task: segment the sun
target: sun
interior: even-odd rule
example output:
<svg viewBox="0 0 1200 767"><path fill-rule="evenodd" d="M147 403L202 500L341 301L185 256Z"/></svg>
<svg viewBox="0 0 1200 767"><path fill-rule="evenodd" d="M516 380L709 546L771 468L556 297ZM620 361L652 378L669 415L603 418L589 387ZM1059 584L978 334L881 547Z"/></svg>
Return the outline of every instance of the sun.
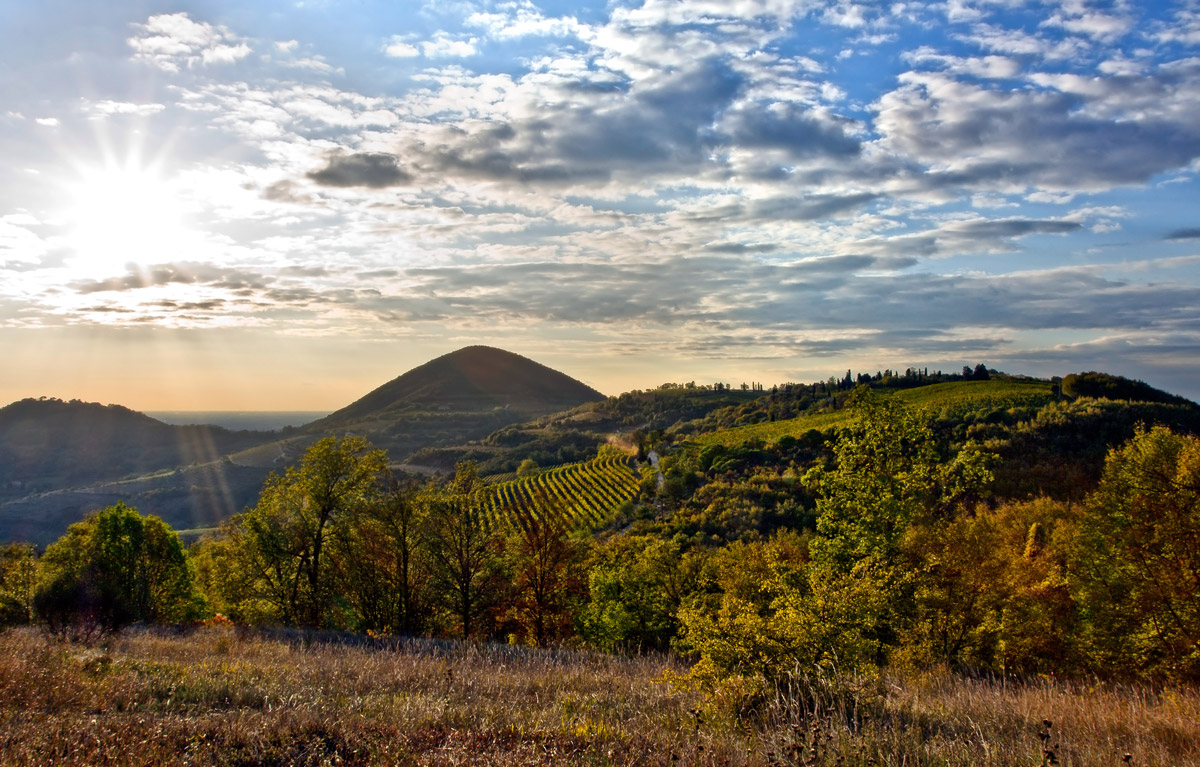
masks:
<svg viewBox="0 0 1200 767"><path fill-rule="evenodd" d="M78 180L69 187L70 206L67 212L68 237L77 270L91 274L109 276L132 265L169 261L176 255L185 233L185 209L177 187L156 168L129 162L122 164L111 163L80 169Z"/></svg>

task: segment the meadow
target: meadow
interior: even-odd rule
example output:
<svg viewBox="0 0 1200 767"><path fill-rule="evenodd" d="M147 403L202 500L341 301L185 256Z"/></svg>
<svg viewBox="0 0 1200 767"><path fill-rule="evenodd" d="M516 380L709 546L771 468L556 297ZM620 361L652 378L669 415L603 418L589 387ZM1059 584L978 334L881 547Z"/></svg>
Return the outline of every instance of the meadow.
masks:
<svg viewBox="0 0 1200 767"><path fill-rule="evenodd" d="M97 646L63 643L33 629L12 629L0 635L0 763L7 765L552 765L872 765L1008 767L1015 764L1200 766L1200 693L1189 687L1157 688L1041 679L1021 683L932 672L906 676L810 675L767 696L753 712L737 712L679 681L684 665L668 656L615 657L591 652L428 640L351 639L330 634L252 632L221 623L180 634L133 628Z"/></svg>

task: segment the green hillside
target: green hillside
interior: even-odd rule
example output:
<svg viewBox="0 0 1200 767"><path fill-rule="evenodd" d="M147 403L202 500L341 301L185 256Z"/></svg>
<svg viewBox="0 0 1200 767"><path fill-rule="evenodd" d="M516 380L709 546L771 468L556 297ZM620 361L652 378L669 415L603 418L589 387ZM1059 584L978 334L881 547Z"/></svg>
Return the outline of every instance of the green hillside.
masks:
<svg viewBox="0 0 1200 767"><path fill-rule="evenodd" d="M1053 400L1050 382L995 380L982 381L956 381L900 390L893 395L908 406L925 409L934 420L958 420L970 413L982 410L992 411L1019 408L1038 408ZM791 419L748 425L696 435L690 440L702 446L717 445L732 447L757 440L768 446L785 436L798 437L811 430L824 431L847 423L850 417L844 410L834 410L814 413Z"/></svg>

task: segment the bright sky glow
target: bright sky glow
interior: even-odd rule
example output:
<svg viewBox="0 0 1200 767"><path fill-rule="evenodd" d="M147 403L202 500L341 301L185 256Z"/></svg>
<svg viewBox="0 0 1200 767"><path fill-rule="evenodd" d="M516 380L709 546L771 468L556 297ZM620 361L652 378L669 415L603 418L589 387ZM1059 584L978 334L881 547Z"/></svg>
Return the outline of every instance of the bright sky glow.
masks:
<svg viewBox="0 0 1200 767"><path fill-rule="evenodd" d="M586 3L474 0L454 2L207 0L185 4L48 0L0 4L0 334L11 368L0 381L0 401L43 395L117 402L141 409L332 409L433 356L476 342L500 346L552 365L609 393L676 381L809 381L852 370L976 364L1045 376L1100 368L1200 399L1200 2L956 0L883 4L842 0L622 0Z"/></svg>

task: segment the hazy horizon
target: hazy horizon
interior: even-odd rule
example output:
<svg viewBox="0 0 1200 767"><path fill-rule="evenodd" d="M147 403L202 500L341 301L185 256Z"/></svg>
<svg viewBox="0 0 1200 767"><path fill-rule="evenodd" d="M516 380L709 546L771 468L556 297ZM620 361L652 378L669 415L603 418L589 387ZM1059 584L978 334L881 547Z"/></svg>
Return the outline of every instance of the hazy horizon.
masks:
<svg viewBox="0 0 1200 767"><path fill-rule="evenodd" d="M494 345L534 359L610 395L675 382L809 382L852 371L977 365L1042 377L1100 369L1200 400L1200 225L1200 11L1193 0L1137 5L1114 0L959 0L884 4L838 0L652 0L297 3L286 0L167 2L0 3L0 144L10 161L0 168L0 341L7 355L0 402L40 395L120 404L140 410L333 411L427 360L472 344Z"/></svg>

